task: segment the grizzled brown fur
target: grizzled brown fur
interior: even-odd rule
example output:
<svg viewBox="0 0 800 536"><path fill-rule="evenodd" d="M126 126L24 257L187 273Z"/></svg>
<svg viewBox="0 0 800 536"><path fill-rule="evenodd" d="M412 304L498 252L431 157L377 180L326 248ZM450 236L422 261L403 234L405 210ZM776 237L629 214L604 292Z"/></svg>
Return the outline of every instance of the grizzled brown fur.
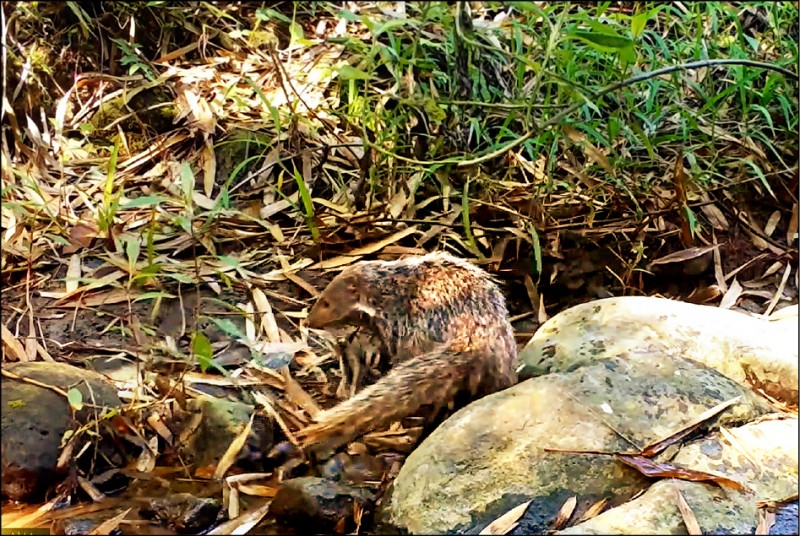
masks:
<svg viewBox="0 0 800 536"><path fill-rule="evenodd" d="M466 392L473 400L516 384L515 366L517 351L503 295L489 274L467 261L441 252L398 260L361 262L345 270L330 283L310 312L307 321L309 327L321 329L344 325L358 325L378 335L395 366L387 375L352 398L318 415L316 422L300 432L304 447L334 448L373 429L414 414L421 406L430 405L437 410L453 401L458 394Z"/></svg>

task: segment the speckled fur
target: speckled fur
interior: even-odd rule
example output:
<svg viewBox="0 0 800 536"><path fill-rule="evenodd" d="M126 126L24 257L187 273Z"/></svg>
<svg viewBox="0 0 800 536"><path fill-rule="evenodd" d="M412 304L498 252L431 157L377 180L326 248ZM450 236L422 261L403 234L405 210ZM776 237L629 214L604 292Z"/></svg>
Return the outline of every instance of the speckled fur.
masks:
<svg viewBox="0 0 800 536"><path fill-rule="evenodd" d="M451 402L460 392L467 392L473 400L516 384L515 364L517 351L503 295L497 285L487 273L469 262L444 253L433 253L394 261L362 262L342 272L328 286L310 313L308 320L311 327L322 328L345 324L359 325L378 334L395 365L387 375L352 398L318 415L316 422L300 432L304 447L337 447L373 429L414 414L422 405L432 405L435 411Z"/></svg>

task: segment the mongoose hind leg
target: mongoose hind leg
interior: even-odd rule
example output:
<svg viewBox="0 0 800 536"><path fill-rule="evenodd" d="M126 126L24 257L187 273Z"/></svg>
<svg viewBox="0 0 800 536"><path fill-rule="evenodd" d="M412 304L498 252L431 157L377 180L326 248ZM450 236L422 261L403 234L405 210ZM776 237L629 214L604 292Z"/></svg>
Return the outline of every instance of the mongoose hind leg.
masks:
<svg viewBox="0 0 800 536"><path fill-rule="evenodd" d="M340 367L342 378L337 391L337 397L341 399L352 398L357 392L363 388L367 375L382 359L384 353L379 338L376 334L363 330L354 332L339 348L340 352Z"/></svg>

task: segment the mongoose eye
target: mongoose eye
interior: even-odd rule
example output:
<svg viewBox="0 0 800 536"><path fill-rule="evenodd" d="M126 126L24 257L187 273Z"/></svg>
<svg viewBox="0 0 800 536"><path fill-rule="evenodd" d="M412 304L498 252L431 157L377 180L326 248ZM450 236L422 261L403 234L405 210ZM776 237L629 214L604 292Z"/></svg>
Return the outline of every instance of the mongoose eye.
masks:
<svg viewBox="0 0 800 536"><path fill-rule="evenodd" d="M321 301L320 299L319 305L323 308L327 308L329 307L329 303L326 299L322 299Z"/></svg>

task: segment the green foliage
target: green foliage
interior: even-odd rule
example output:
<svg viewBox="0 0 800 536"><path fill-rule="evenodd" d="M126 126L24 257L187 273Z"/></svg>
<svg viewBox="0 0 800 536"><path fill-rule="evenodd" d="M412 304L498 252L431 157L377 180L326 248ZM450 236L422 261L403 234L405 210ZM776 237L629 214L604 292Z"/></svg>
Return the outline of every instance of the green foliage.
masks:
<svg viewBox="0 0 800 536"><path fill-rule="evenodd" d="M80 411L83 407L83 396L80 390L75 388L71 388L67 393L68 402L72 408L76 411Z"/></svg>
<svg viewBox="0 0 800 536"><path fill-rule="evenodd" d="M121 39L111 39L120 49L122 55L120 62L122 66L128 67L128 74L133 75L141 71L148 80L153 81L156 79L156 75L152 68L141 58L140 46L135 43L128 43Z"/></svg>

